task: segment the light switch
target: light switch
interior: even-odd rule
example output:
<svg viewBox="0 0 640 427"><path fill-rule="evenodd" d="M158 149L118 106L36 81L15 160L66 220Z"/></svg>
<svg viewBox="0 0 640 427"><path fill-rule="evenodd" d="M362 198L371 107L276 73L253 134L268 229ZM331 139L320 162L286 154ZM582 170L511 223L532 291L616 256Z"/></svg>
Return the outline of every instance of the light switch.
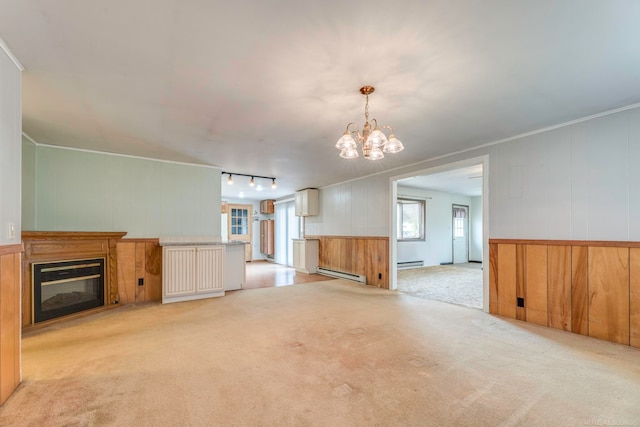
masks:
<svg viewBox="0 0 640 427"><path fill-rule="evenodd" d="M15 224L11 222L9 222L8 237L10 239L14 239L15 237Z"/></svg>

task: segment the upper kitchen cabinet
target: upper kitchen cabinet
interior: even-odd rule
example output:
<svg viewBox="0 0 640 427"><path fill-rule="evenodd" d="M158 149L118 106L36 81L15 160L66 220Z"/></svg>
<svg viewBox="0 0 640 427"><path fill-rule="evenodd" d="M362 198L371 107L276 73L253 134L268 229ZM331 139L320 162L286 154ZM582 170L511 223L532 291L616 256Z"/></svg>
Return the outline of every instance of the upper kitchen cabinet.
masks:
<svg viewBox="0 0 640 427"><path fill-rule="evenodd" d="M270 199L266 200L264 200L260 201L260 213L263 214L273 214L274 212L274 200Z"/></svg>
<svg viewBox="0 0 640 427"><path fill-rule="evenodd" d="M295 193L295 216L314 216L319 214L319 190L315 189L305 189Z"/></svg>

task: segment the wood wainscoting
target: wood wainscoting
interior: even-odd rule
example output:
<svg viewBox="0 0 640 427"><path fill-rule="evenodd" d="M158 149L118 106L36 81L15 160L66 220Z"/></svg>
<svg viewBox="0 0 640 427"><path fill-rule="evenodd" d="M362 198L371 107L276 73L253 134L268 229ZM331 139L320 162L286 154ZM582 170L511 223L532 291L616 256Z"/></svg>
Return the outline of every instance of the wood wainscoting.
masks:
<svg viewBox="0 0 640 427"><path fill-rule="evenodd" d="M159 244L159 239L124 239L119 241L117 246L118 262L118 276L120 304L156 301L161 301L162 297L162 249Z"/></svg>
<svg viewBox="0 0 640 427"><path fill-rule="evenodd" d="M490 313L504 316L609 341L640 348L640 242L515 240L490 239Z"/></svg>
<svg viewBox="0 0 640 427"><path fill-rule="evenodd" d="M319 266L334 270L366 276L367 285L375 286L387 289L389 288L389 237L312 236L305 236L307 239L319 239Z"/></svg>
<svg viewBox="0 0 640 427"><path fill-rule="evenodd" d="M23 248L22 244L14 245L0 246L0 404L4 403L21 382L20 350L21 330L21 320L20 316L21 302L21 255Z"/></svg>

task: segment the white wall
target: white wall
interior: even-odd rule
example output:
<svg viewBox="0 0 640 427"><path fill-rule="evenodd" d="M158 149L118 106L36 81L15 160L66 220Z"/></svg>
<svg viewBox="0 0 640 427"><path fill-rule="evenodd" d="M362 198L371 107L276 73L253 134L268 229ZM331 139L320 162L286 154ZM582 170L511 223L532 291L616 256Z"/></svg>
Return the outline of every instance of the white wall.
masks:
<svg viewBox="0 0 640 427"><path fill-rule="evenodd" d="M307 219L307 233L320 235L389 236L390 189L389 178L489 154L489 235L482 238L514 238L640 241L640 172L640 108L636 107L567 125L432 161L427 161L393 171L323 188L320 192L321 214Z"/></svg>
<svg viewBox="0 0 640 427"><path fill-rule="evenodd" d="M397 242L397 262L417 261L422 260L425 266L431 266L452 262L452 204L470 206L471 198L467 196L398 186L398 197L405 196L411 197L426 198L426 210L425 241Z"/></svg>
<svg viewBox="0 0 640 427"><path fill-rule="evenodd" d="M22 123L21 108L21 72L4 50L0 47L0 245L12 245L21 243L21 130ZM14 224L14 237L9 236L9 223Z"/></svg>
<svg viewBox="0 0 640 427"><path fill-rule="evenodd" d="M34 230L36 227L36 221L35 217L36 213L36 146L34 143L23 136L22 139L22 230Z"/></svg>
<svg viewBox="0 0 640 427"><path fill-rule="evenodd" d="M220 235L220 213L221 177L219 168L164 162L160 161L37 145L36 150L36 229L56 231L127 231L127 237L152 238L167 235L182 235L186 236L203 235Z"/></svg>
<svg viewBox="0 0 640 427"><path fill-rule="evenodd" d="M640 159L640 109L636 108L586 121L491 147L490 152L490 201L491 237L510 238L640 241L640 195L640 168L636 167Z"/></svg>
<svg viewBox="0 0 640 427"><path fill-rule="evenodd" d="M389 184L387 173L366 178L326 187L320 190L320 197L319 204L320 212L319 216L305 217L305 235L365 236L387 236L389 225L389 209L390 199L388 189Z"/></svg>
<svg viewBox="0 0 640 427"><path fill-rule="evenodd" d="M483 258L483 241L482 236L483 232L482 209L482 197L480 196L470 198L470 229L469 236L470 234L469 260L482 262Z"/></svg>

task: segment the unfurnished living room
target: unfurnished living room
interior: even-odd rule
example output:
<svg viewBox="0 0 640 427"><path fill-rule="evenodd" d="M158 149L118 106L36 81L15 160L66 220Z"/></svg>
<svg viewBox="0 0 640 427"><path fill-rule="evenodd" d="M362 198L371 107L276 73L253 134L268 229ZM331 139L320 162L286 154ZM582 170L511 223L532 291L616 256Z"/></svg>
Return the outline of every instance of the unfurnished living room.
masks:
<svg viewBox="0 0 640 427"><path fill-rule="evenodd" d="M0 0L0 426L533 426L640 425L640 156L640 2L633 0L466 0L332 1L74 1Z"/></svg>

